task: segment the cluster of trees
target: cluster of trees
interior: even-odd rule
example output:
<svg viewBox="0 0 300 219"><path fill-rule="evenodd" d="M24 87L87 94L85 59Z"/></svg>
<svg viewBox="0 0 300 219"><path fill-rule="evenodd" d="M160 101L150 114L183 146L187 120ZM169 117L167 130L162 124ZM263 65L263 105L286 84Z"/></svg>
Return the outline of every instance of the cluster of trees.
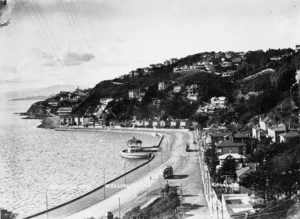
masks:
<svg viewBox="0 0 300 219"><path fill-rule="evenodd" d="M276 143L269 146L264 147L256 152L251 157L251 161L254 162L259 163L259 167L258 167L256 172L252 172L245 177L242 183L243 186L254 189L258 194L267 201L274 200L278 200L282 198L286 198L290 199L295 195L300 188L300 160L298 159L300 155L300 148L299 141L292 141L288 143Z"/></svg>

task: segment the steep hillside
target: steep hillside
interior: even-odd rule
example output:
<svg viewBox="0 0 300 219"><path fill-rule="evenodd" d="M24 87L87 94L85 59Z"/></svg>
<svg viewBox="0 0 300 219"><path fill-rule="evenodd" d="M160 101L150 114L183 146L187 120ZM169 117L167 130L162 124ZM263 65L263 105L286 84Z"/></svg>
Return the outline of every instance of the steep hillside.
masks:
<svg viewBox="0 0 300 219"><path fill-rule="evenodd" d="M208 52L191 55L169 63L153 65L149 68L138 69L116 79L103 81L88 91L88 96L75 103L70 102L69 105L73 107L72 114L76 116L92 116L101 105L100 98L113 98L106 108L105 118L121 121L130 120L135 116L139 119L150 118L159 118L164 119L171 118L203 120L203 116L196 113L198 108L210 102L210 98L223 96L228 98L228 108L208 114L204 121L208 119L228 123L234 121L241 123L247 123L253 116L263 113L267 113L279 103L289 97L291 87L295 82L295 73L299 65L299 55L290 49L281 49L283 50L253 51L245 53L225 52ZM59 107L68 106L67 101L63 104L59 101L56 107L50 107L46 100L41 104L51 109L54 114ZM159 90L158 86L160 82L164 82L164 89ZM129 91L134 91L135 97L129 98ZM223 76L224 72L230 72L229 76ZM274 69L269 72L264 69ZM194 87L190 96L191 92L190 87Z"/></svg>

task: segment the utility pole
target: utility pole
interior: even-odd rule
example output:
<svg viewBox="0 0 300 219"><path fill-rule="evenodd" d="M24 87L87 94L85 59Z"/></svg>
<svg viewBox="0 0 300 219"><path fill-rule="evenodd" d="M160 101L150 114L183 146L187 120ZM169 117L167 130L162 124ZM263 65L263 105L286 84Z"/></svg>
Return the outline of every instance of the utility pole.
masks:
<svg viewBox="0 0 300 219"><path fill-rule="evenodd" d="M119 218L121 218L120 213L120 196L119 199Z"/></svg>
<svg viewBox="0 0 300 219"><path fill-rule="evenodd" d="M106 190L105 186L106 187L105 174L105 169L104 171L103 177L104 183L104 200L106 197L106 193L105 188Z"/></svg>
<svg viewBox="0 0 300 219"><path fill-rule="evenodd" d="M48 211L48 200L47 191L46 194L46 209L47 219L49 218Z"/></svg>
<svg viewBox="0 0 300 219"><path fill-rule="evenodd" d="M126 174L126 159L124 162L124 175L125 185L127 183L126 176L125 172Z"/></svg>

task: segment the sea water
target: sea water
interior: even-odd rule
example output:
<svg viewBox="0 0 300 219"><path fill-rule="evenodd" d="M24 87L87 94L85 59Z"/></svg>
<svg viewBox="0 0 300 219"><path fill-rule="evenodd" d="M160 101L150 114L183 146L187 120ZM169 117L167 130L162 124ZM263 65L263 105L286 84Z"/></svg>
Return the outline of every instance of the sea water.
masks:
<svg viewBox="0 0 300 219"><path fill-rule="evenodd" d="M158 144L160 138L149 133L111 132L107 131L103 132L61 132L50 130L35 128L40 124L40 120L33 120L23 119L15 112L25 112L34 101L14 101L0 100L0 208L4 208L19 214L18 218L30 215L46 209L46 192L48 199L48 204L49 208L65 202L81 195L103 184L105 171L105 180L107 181L139 165L143 161L129 161L120 157L120 151L126 148L126 141L130 139L134 136L142 140L144 146L150 146Z"/></svg>

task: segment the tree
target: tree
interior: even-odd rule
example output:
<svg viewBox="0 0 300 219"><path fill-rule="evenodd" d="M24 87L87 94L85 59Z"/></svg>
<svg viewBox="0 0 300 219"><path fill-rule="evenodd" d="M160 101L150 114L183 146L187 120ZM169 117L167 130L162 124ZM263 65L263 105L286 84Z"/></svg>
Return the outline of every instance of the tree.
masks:
<svg viewBox="0 0 300 219"><path fill-rule="evenodd" d="M1 28L5 26L9 25L10 21L11 20L3 21L5 22L1 21L1 19L2 11L6 9L7 5L7 0L3 0L5 1L2 3L0 3L0 26Z"/></svg>
<svg viewBox="0 0 300 219"><path fill-rule="evenodd" d="M16 218L18 214L16 214L12 212L5 209L2 209L0 208L1 217L0 218L3 219L14 219Z"/></svg>
<svg viewBox="0 0 300 219"><path fill-rule="evenodd" d="M226 175L235 176L236 174L236 168L237 164L235 160L232 156L228 156L223 162L221 167L218 172L218 173L223 176Z"/></svg>

